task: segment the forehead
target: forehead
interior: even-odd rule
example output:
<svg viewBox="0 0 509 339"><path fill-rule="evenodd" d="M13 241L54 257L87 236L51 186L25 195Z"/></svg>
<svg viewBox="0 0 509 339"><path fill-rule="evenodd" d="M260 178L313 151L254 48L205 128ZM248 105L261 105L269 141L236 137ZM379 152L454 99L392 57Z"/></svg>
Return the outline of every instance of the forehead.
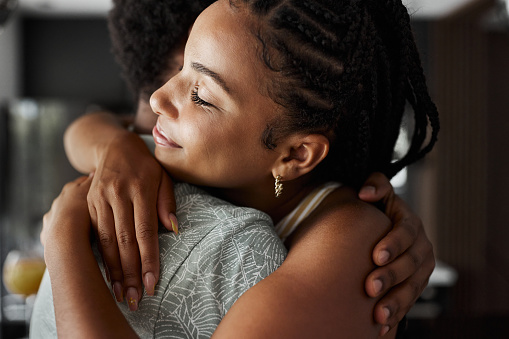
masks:
<svg viewBox="0 0 509 339"><path fill-rule="evenodd" d="M227 1L218 1L207 8L198 18L193 26L186 48L186 63L193 62L199 62L220 75L231 88L248 91L261 85L262 80L267 74L267 70L259 57L260 44L250 28L252 24L252 18L243 8L232 8Z"/></svg>

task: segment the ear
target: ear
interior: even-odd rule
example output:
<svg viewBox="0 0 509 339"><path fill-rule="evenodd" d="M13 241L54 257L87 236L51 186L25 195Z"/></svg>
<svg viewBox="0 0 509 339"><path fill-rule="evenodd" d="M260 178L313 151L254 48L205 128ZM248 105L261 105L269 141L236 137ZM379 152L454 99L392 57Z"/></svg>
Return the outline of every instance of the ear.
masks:
<svg viewBox="0 0 509 339"><path fill-rule="evenodd" d="M329 149L329 141L324 135L318 134L310 134L308 135L295 135L290 137L279 145L281 155L274 165L272 172L275 179L279 174L284 181L294 180L310 172L327 156Z"/></svg>

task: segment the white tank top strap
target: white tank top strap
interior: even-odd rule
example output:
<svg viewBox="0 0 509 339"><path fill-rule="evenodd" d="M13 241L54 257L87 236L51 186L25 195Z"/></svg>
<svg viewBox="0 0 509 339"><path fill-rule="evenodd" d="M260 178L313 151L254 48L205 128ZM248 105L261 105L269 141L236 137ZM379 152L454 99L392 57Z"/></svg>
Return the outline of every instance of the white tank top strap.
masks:
<svg viewBox="0 0 509 339"><path fill-rule="evenodd" d="M285 241L287 237L291 235L295 229L299 226L301 222L311 214L327 196L337 188L341 186L341 184L337 182L328 182L318 187L314 190L301 201L297 207L280 221L279 221L275 227L276 232L282 241Z"/></svg>

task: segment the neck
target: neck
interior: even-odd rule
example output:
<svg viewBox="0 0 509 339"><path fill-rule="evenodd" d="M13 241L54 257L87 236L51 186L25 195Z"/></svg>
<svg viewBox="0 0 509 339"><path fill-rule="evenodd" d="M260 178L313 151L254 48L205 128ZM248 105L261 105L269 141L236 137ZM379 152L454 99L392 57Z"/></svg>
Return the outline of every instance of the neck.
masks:
<svg viewBox="0 0 509 339"><path fill-rule="evenodd" d="M275 224L292 211L316 186L307 178L300 178L295 180L287 182L283 182L283 191L280 197L276 198L274 192L274 183L273 179L268 180L261 185L255 185L249 188L230 189L218 188L204 188L211 194L222 199L230 202L238 206L250 207L267 213L272 219Z"/></svg>

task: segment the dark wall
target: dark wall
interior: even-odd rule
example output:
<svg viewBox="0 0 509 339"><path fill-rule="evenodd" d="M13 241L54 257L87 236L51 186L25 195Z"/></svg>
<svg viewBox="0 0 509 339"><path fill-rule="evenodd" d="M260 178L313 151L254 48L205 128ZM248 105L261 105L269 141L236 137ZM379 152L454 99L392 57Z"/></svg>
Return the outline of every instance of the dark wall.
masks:
<svg viewBox="0 0 509 339"><path fill-rule="evenodd" d="M22 97L73 99L86 100L99 104L108 105L118 105L129 101L129 94L120 77L120 69L115 62L113 57L105 18L53 18L39 17L35 18L27 17L22 20L22 35L23 39L22 52Z"/></svg>

